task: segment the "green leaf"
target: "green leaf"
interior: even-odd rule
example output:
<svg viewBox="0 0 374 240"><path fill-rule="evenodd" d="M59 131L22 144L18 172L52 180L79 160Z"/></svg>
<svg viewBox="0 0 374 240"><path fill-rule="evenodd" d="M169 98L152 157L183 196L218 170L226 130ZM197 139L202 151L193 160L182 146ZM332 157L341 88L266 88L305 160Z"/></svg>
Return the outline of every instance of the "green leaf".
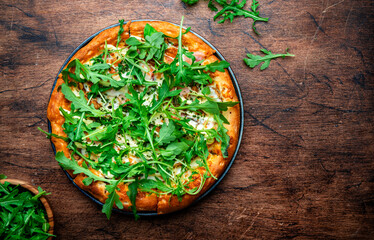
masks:
<svg viewBox="0 0 374 240"><path fill-rule="evenodd" d="M218 10L216 6L214 4L214 0L209 0L208 5L209 8L213 11L217 12Z"/></svg>
<svg viewBox="0 0 374 240"><path fill-rule="evenodd" d="M143 180L139 180L139 186L138 186L140 190L147 192L154 192L154 189L157 189L161 191L162 192L167 192L171 190L171 188L165 185L162 181L158 180L146 179L141 179Z"/></svg>
<svg viewBox="0 0 374 240"><path fill-rule="evenodd" d="M176 109L184 109L192 111L202 110L208 113L215 114L219 114L220 112L220 110L217 102L210 101L206 101L202 103L199 103L197 100L192 103L188 105L178 106L180 107L173 107Z"/></svg>
<svg viewBox="0 0 374 240"><path fill-rule="evenodd" d="M142 44L143 43L138 40L138 39L134 37L131 37L126 40L126 44L132 46L137 46Z"/></svg>
<svg viewBox="0 0 374 240"><path fill-rule="evenodd" d="M221 142L221 151L224 158L228 157L228 153L227 150L229 146L230 140L230 138L227 133L228 130L223 126L223 122L221 118L216 115L214 117L218 125L217 131L220 137L218 140Z"/></svg>
<svg viewBox="0 0 374 240"><path fill-rule="evenodd" d="M218 60L210 64L205 65L205 70L208 71L214 72L217 71L224 72L226 68L227 68L231 65L228 62L224 61L218 61Z"/></svg>
<svg viewBox="0 0 374 240"><path fill-rule="evenodd" d="M180 154L185 151L189 148L189 145L184 142L173 142L167 146L165 150L160 150L161 155L166 159L171 160L173 159Z"/></svg>
<svg viewBox="0 0 374 240"><path fill-rule="evenodd" d="M252 18L253 22L252 27L255 33L258 34L255 27L255 22L260 21L267 22L269 18L264 18L259 16L257 9L259 5L258 1L254 0L252 2L251 9L249 10L244 9L245 3L246 5L247 0L230 0L232 1L226 0L209 0L208 7L213 11L217 12L218 10L217 5L223 8L213 17L214 21L219 18L222 19L217 23L222 23L228 20L232 22L234 18L241 16L248 18ZM190 5L191 5L199 1L196 0L181 0Z"/></svg>
<svg viewBox="0 0 374 240"><path fill-rule="evenodd" d="M2 174L0 174L0 181L2 179L6 179L8 177L6 175Z"/></svg>
<svg viewBox="0 0 374 240"><path fill-rule="evenodd" d="M152 113L156 111L162 104L166 98L175 96L179 95L182 90L177 90L169 91L169 87L167 85L166 81L163 81L162 85L161 86L158 91L158 97L159 99L153 103L152 107L149 110L150 113Z"/></svg>
<svg viewBox="0 0 374 240"><path fill-rule="evenodd" d="M136 203L136 198L138 191L137 192L138 186L138 182L136 181L128 185L128 189L127 194L130 200L132 205L131 208L134 214L135 218L135 220L137 220L139 219L139 215L137 214Z"/></svg>
<svg viewBox="0 0 374 240"><path fill-rule="evenodd" d="M144 37L151 36L155 33L157 33L157 29L156 31L151 25L147 23L145 26L144 31Z"/></svg>
<svg viewBox="0 0 374 240"><path fill-rule="evenodd" d="M200 0L182 0L182 2L187 3L185 4L191 5L195 4Z"/></svg>
<svg viewBox="0 0 374 240"><path fill-rule="evenodd" d="M231 102L216 102L218 105L220 111L227 111L229 107L232 107L238 104L240 102L235 102L229 101Z"/></svg>
<svg viewBox="0 0 374 240"><path fill-rule="evenodd" d="M66 99L70 101L71 101L75 108L83 112L88 112L92 114L96 117L104 115L105 113L101 111L94 108L93 104L89 105L88 106L87 101L85 98L83 91L80 90L79 93L79 97L78 97L74 94L70 88L70 87L65 84L62 84L61 87L61 91L65 96Z"/></svg>
<svg viewBox="0 0 374 240"><path fill-rule="evenodd" d="M265 55L266 56L255 55L248 53L247 56L249 58L245 58L243 59L246 64L247 65L251 68L253 68L257 66L262 63L262 66L259 68L262 70L266 69L269 65L271 60L281 57L283 58L287 57L291 57L295 56L287 52L287 49L285 54L273 54L272 52L265 49L261 49L261 50Z"/></svg>
<svg viewBox="0 0 374 240"><path fill-rule="evenodd" d="M120 24L118 33L117 38L117 48L119 44L119 43L121 40L121 36L124 31L123 27L124 21L122 18L120 21L119 19L119 24Z"/></svg>
<svg viewBox="0 0 374 240"><path fill-rule="evenodd" d="M19 186L20 185L15 186L11 185L7 182L0 184L0 239L46 239L50 236L55 236L47 233L48 229L44 228L48 224L47 219L47 215L42 204L38 199L44 195L49 195L40 187L38 187L38 194L35 195Z"/></svg>
<svg viewBox="0 0 374 240"><path fill-rule="evenodd" d="M97 181L109 182L110 183L114 181L110 180L98 176L93 173L88 169L80 166L78 164L75 160L71 160L66 157L65 156L63 152L57 152L56 155L56 159L62 167L66 170L71 170L75 171L72 173L76 174L83 173L94 180Z"/></svg>

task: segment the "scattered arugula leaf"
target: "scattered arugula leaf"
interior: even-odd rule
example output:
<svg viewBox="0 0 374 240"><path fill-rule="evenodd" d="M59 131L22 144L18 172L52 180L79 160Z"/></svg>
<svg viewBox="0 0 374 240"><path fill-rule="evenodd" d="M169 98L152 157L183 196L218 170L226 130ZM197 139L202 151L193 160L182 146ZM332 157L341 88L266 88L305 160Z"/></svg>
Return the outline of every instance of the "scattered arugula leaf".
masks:
<svg viewBox="0 0 374 240"><path fill-rule="evenodd" d="M287 48L285 54L273 54L272 52L265 49L261 49L261 50L265 55L266 56L255 55L248 53L247 56L249 58L245 58L243 59L246 64L247 65L251 68L253 68L262 63L261 67L259 68L262 70L266 69L269 65L271 60L276 58L283 57L281 58L290 57L294 57L295 55L288 53Z"/></svg>

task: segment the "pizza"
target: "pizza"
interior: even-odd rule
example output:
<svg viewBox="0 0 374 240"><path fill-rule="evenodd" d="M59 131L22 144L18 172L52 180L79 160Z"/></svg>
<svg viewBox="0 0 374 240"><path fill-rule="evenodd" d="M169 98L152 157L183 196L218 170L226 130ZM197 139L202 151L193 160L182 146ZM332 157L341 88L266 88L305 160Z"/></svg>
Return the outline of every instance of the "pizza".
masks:
<svg viewBox="0 0 374 240"><path fill-rule="evenodd" d="M77 185L103 203L103 211L109 219L113 207L134 212L155 212L162 214L179 210L189 205L211 187L224 171L231 159L238 143L240 120L240 112L236 93L227 69L229 65L226 61L221 61L214 55L215 51L203 41L187 29L163 21L141 21L124 23L121 19L119 25L102 31L87 44L76 52L58 78L50 99L47 114L53 131L49 135L56 149L56 160L71 176Z"/></svg>

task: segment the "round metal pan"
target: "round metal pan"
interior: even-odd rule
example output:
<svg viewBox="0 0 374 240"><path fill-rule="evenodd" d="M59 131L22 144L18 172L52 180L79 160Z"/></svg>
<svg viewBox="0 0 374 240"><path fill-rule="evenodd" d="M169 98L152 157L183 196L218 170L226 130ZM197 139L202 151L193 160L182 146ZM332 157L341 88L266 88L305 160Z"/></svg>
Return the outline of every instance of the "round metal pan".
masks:
<svg viewBox="0 0 374 240"><path fill-rule="evenodd" d="M190 206L195 204L207 195L220 183L227 173L231 167L236 157L239 150L240 144L242 139L244 122L244 116L243 101L239 85L235 76L230 66L228 69L229 73L239 100L240 108L240 121L239 136L238 143L232 158L229 163L225 170L215 183L205 192L190 205ZM59 71L53 84L50 96L51 96L56 84L58 77L61 72L66 66L75 53L87 44L96 36L101 32L107 29L118 26L120 24L118 23L100 30L89 37L84 41L71 53L62 66ZM89 193L80 188L78 185L76 185L72 177L64 170L65 173L71 182L85 195L98 204L102 206L104 204L98 200ZM201 36L192 30L190 31L202 40L213 49L216 51L215 56L221 60L225 60L222 54L214 46ZM160 215L156 212L138 212L138 216L153 216ZM128 215L133 215L133 213L129 211L120 210L120 209L113 208L113 212L119 212ZM161 21L159 20L140 19L138 20L132 20L132 22L143 21ZM51 134L52 131L50 122L48 119L48 130ZM51 142L54 153L56 154L56 150L54 144ZM172 23L177 26L180 25Z"/></svg>

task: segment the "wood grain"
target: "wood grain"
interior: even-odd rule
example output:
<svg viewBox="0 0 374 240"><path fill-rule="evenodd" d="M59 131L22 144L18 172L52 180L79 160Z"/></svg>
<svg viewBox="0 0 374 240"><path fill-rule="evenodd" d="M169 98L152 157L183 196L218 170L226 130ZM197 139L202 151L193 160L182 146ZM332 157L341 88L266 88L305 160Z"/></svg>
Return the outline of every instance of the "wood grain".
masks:
<svg viewBox="0 0 374 240"><path fill-rule="evenodd" d="M48 196L55 215L55 233L58 239L176 239L371 239L374 235L374 127L373 35L374 23L374 3L369 0L260 0L260 11L270 22L256 24L261 36L253 34L250 19L238 18L233 23L217 24L205 1L200 1L196 6L187 7L180 0L78 1L18 1L2 0L0 11L0 133L0 173L38 185L52 194ZM241 148L234 164L228 174L216 189L198 204L175 214L150 218L145 217L135 223L132 217L115 214L107 221L99 206L79 192L69 181L54 159L50 143L36 128L46 129L46 111L51 88L58 70L71 52L85 39L95 32L122 19L156 19L179 23L181 15L185 15L185 24L211 42L231 64L242 90L245 110L245 129ZM272 61L268 70L250 69L241 61L247 52L259 53L261 47L276 52L282 52L288 47L296 57Z"/></svg>

